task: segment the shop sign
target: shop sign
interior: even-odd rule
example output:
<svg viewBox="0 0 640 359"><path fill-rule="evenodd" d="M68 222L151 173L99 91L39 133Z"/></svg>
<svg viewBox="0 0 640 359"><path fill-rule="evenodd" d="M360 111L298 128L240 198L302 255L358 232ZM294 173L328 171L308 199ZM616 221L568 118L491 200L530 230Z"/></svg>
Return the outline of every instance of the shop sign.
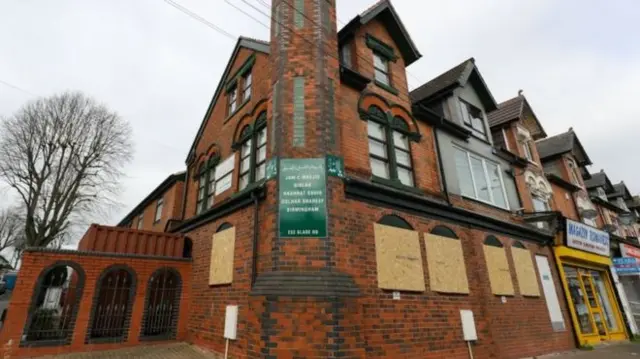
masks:
<svg viewBox="0 0 640 359"><path fill-rule="evenodd" d="M566 224L566 242L567 246L573 248L601 255L609 257L610 251L610 243L609 234L584 224L567 219Z"/></svg>
<svg viewBox="0 0 640 359"><path fill-rule="evenodd" d="M619 276L630 275L635 275L640 274L640 259L632 257L616 257L618 258L613 258L613 262L616 272Z"/></svg>
<svg viewBox="0 0 640 359"><path fill-rule="evenodd" d="M620 243L620 249L623 257L629 257L640 258L640 249L626 244Z"/></svg>
<svg viewBox="0 0 640 359"><path fill-rule="evenodd" d="M279 234L281 238L307 238L311 237L322 238L327 236L326 175L325 158L319 159L281 159L279 175Z"/></svg>

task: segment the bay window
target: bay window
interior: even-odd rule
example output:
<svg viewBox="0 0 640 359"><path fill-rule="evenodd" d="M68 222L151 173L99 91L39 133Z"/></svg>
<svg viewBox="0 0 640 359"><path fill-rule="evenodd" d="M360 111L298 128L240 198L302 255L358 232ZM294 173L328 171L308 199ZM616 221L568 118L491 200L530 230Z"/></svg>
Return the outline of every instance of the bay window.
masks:
<svg viewBox="0 0 640 359"><path fill-rule="evenodd" d="M461 195L506 209L509 209L504 183L500 166L497 164L458 148L454 148L454 158Z"/></svg>

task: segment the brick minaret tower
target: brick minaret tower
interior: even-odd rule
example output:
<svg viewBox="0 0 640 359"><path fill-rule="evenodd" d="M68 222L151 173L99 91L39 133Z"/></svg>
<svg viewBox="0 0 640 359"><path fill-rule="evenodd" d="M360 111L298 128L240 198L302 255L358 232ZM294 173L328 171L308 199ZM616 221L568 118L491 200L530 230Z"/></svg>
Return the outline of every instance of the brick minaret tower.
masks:
<svg viewBox="0 0 640 359"><path fill-rule="evenodd" d="M279 179L268 183L267 209L261 221L261 235L259 248L258 275L252 291L251 311L255 316L251 322L253 342L258 343L256 355L267 358L286 357L335 357L348 353L349 357L363 357L362 342L357 320L359 291L351 276L345 273L348 253L344 235L339 235L334 218L340 209L331 203L344 196L341 178L326 175L327 158L340 158L340 137L336 107L340 89L336 13L336 0L272 0L271 61L273 94L271 104L270 154L279 159ZM302 196L304 200L312 199L317 211L315 217L291 217L286 203L296 203L296 198L288 199L286 192L296 192L300 189L324 194L317 197ZM293 167L296 175L308 176L319 181L290 183L287 179ZM290 211L304 210L299 207Z"/></svg>

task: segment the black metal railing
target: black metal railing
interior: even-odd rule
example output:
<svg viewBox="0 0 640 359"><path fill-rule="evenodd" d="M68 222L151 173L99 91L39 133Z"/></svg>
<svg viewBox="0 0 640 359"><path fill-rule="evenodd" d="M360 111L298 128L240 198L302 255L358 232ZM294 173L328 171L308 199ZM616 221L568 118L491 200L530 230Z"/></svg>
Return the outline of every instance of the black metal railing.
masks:
<svg viewBox="0 0 640 359"><path fill-rule="evenodd" d="M132 298L132 294L135 289L132 276L130 272L124 269L112 269L103 276L96 289L98 294L94 309L89 339L118 339L122 338L127 334L128 328L128 320Z"/></svg>
<svg viewBox="0 0 640 359"><path fill-rule="evenodd" d="M28 342L44 342L69 340L73 331L74 321L81 289L78 284L80 275L70 266L62 265L50 269L39 282L34 298L35 302L29 319L28 326L23 339Z"/></svg>
<svg viewBox="0 0 640 359"><path fill-rule="evenodd" d="M154 274L150 280L148 289L143 327L142 336L147 338L160 337L170 337L175 333L175 329L181 288L180 279L174 271L167 269L162 269Z"/></svg>

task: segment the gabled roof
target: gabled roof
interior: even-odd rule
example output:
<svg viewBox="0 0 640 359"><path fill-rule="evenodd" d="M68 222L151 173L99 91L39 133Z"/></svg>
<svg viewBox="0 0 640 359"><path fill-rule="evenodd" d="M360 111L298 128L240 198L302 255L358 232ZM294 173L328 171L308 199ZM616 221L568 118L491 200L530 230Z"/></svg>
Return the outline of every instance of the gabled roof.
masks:
<svg viewBox="0 0 640 359"><path fill-rule="evenodd" d="M627 201L626 203L629 208L640 208L640 196L633 196L632 199Z"/></svg>
<svg viewBox="0 0 640 359"><path fill-rule="evenodd" d="M527 112L531 114L537 125L538 130L533 133L534 138L543 138L547 136L545 131L527 100L525 96L519 93L518 96L503 102L497 105L497 110L493 111L488 114L488 121L491 128L503 125L511 122L520 120Z"/></svg>
<svg viewBox="0 0 640 359"><path fill-rule="evenodd" d="M578 163L581 166L592 165L591 161L572 128L570 128L567 132L543 139L537 141L536 144L540 158L544 162L545 159L549 159L563 154L572 152Z"/></svg>
<svg viewBox="0 0 640 359"><path fill-rule="evenodd" d="M259 52L269 54L270 50L270 44L269 42L251 38L240 36L230 58L215 91L212 99L207 110L196 135L188 154L186 162L188 163L191 157L195 155L195 150L198 142L203 132L207 122L216 103L223 90L226 78L228 77L235 60L241 48L245 48Z"/></svg>
<svg viewBox="0 0 640 359"><path fill-rule="evenodd" d="M378 20L382 22L398 47L404 60L405 66L408 66L417 60L422 57L393 6L389 0L381 0L354 18L338 32L338 38L340 42L351 37L355 33L357 29L373 20Z"/></svg>
<svg viewBox="0 0 640 359"><path fill-rule="evenodd" d="M169 176L159 185L119 222L117 226L121 227L126 225L133 220L134 217L142 210L164 193L176 183L184 181L186 172L182 171Z"/></svg>
<svg viewBox="0 0 640 359"><path fill-rule="evenodd" d="M497 104L475 64L475 58L470 58L410 92L410 100L415 103L420 102L430 102L441 98L451 93L455 88L464 86L469 82L473 85L487 112L493 111L497 108Z"/></svg>
<svg viewBox="0 0 640 359"><path fill-rule="evenodd" d="M624 182L625 181L620 181L622 182L613 185L613 187L614 191L610 194L608 194L608 197L611 198L623 197L625 200L629 200L633 198L632 197L627 187Z"/></svg>
<svg viewBox="0 0 640 359"><path fill-rule="evenodd" d="M591 189L599 187L603 187L606 193L614 191L613 185L604 171L603 169L599 172L591 174L591 178L584 181L587 189Z"/></svg>

